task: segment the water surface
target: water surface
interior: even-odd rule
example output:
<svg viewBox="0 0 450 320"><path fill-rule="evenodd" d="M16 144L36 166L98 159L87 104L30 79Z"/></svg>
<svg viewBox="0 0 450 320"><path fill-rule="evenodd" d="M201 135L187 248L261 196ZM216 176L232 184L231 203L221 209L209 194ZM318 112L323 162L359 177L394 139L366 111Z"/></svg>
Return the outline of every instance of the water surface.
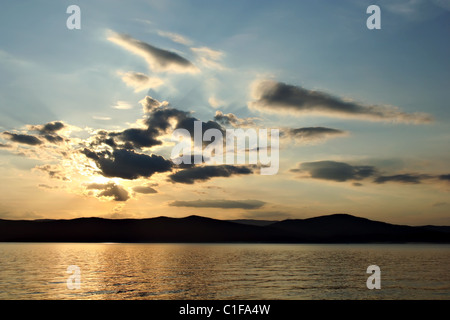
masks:
<svg viewBox="0 0 450 320"><path fill-rule="evenodd" d="M96 243L84 244L62 243L0 243L0 299L288 299L450 299L450 245L405 244L401 245L374 245L232 244L110 244ZM367 266L376 264L381 268L381 290L370 290L366 288ZM67 280L70 275L66 272L69 265L77 265L81 271L81 289L68 290Z"/></svg>

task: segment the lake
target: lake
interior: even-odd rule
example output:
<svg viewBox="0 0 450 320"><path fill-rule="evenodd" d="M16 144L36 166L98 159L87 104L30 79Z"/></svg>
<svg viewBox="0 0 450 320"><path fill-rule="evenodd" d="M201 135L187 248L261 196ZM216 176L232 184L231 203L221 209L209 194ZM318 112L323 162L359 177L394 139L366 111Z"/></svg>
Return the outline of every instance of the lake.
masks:
<svg viewBox="0 0 450 320"><path fill-rule="evenodd" d="M416 244L350 244L346 245L302 244L141 244L73 243L0 243L0 299L209 299L280 299L284 300L315 299L450 299L450 245ZM365 284L369 275L366 271L369 265L378 265L381 270L381 289L369 290ZM68 289L67 279L73 275L66 272L71 264L80 269L80 288Z"/></svg>

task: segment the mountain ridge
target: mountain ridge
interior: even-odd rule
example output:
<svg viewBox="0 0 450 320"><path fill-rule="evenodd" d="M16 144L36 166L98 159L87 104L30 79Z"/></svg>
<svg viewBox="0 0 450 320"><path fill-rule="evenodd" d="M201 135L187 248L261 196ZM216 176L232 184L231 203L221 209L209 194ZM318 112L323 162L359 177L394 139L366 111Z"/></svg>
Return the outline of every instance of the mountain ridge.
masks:
<svg viewBox="0 0 450 320"><path fill-rule="evenodd" d="M154 242L243 243L372 243L376 242L385 243L422 242L439 243L450 243L450 227L444 226L412 226L392 224L346 214L339 213L314 217L305 219L287 219L279 221L255 220L250 219L222 220L196 215L192 215L180 218L175 218L163 216L151 218L137 219L113 219L94 217L84 217L72 219L0 220L0 242Z"/></svg>

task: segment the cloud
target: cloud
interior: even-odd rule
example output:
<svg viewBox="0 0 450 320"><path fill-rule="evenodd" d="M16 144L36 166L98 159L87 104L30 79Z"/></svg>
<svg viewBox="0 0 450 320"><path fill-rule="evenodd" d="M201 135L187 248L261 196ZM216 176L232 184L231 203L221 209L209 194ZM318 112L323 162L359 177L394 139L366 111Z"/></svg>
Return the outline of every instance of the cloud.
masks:
<svg viewBox="0 0 450 320"><path fill-rule="evenodd" d="M132 145L133 148L137 148L139 149L145 147L150 147L163 144L162 142L154 137L158 135L156 132L149 129L130 128L118 133L109 133L109 137L116 137L120 140L124 142L128 143ZM131 146L125 146L126 148L130 148Z"/></svg>
<svg viewBox="0 0 450 320"><path fill-rule="evenodd" d="M111 31L107 39L112 42L133 53L144 58L151 70L159 72L193 73L200 71L189 61L176 53L155 47L149 44L131 37L127 35L115 33L116 32Z"/></svg>
<svg viewBox="0 0 450 320"><path fill-rule="evenodd" d="M214 108L219 108L219 107L224 105L225 103L225 102L219 99L215 96L214 95L212 96L208 99L208 103Z"/></svg>
<svg viewBox="0 0 450 320"><path fill-rule="evenodd" d="M66 140L56 133L61 130L68 127L68 126L61 121L54 121L43 125L31 125L27 126L29 130L33 131L37 131L40 135L42 137L49 142L55 144L61 143L65 141Z"/></svg>
<svg viewBox="0 0 450 320"><path fill-rule="evenodd" d="M168 101L160 102L147 95L145 98L139 101L143 108L143 112L146 114L147 118L139 121L146 127L142 128L131 128L115 132L103 130L96 131L96 136L91 138L93 145L98 145L105 144L115 149L119 148L130 149L135 149L148 148L162 144L162 140L157 139L162 135L173 125L174 121L178 123L188 117L189 113L172 108L168 108Z"/></svg>
<svg viewBox="0 0 450 320"><path fill-rule="evenodd" d="M116 105L112 106L112 108L122 110L128 110L133 108L133 106L131 104L126 101L118 101L117 100Z"/></svg>
<svg viewBox="0 0 450 320"><path fill-rule="evenodd" d="M137 153L131 150L119 149L114 150L113 152L107 151L96 152L85 148L80 152L94 161L100 170L103 176L108 177L115 177L132 180L142 177L149 177L156 173L171 171L173 165L171 161L165 159L161 156L152 154L151 156L145 154Z"/></svg>
<svg viewBox="0 0 450 320"><path fill-rule="evenodd" d="M220 51L214 50L210 48L206 47L200 47L198 48L191 48L191 49L198 57L198 61L205 67L211 69L222 70L226 70L226 68L221 64L219 62L222 58L224 55L224 53Z"/></svg>
<svg viewBox="0 0 450 320"><path fill-rule="evenodd" d="M450 175L438 175L419 173L403 173L387 175L380 174L381 170L375 166L363 165L351 165L347 163L332 161L319 161L315 162L305 162L300 164L298 168L292 169L289 171L297 173L305 173L312 178L342 182L350 180L357 181L363 180L367 178L373 178L373 182L377 184L383 184L389 182L408 184L419 184L425 181L430 181L434 182L439 181L450 181ZM362 183L353 183L354 186L362 186Z"/></svg>
<svg viewBox="0 0 450 320"><path fill-rule="evenodd" d="M149 77L143 73L137 72L128 72L124 73L119 71L118 73L121 77L122 80L126 85L135 88L134 92L139 92L153 88L157 88L165 82L161 79L156 77Z"/></svg>
<svg viewBox="0 0 450 320"><path fill-rule="evenodd" d="M443 10L450 10L450 1L446 0L405 0L389 1L383 0L378 3L380 7L390 12L413 21L423 21L433 19L437 17L443 13Z"/></svg>
<svg viewBox="0 0 450 320"><path fill-rule="evenodd" d="M304 88L270 80L263 80L254 84L253 93L254 101L249 102L249 109L274 113L286 113L291 115L312 114L350 118L357 118L378 121L389 121L411 123L428 123L432 121L432 116L422 113L407 113L400 111L397 107L382 105L364 105L356 102L346 101L323 92L309 90Z"/></svg>
<svg viewBox="0 0 450 320"><path fill-rule="evenodd" d="M147 118L140 120L141 125L146 126L143 128L130 128L122 131L110 132L103 130L98 131L95 137L91 138L93 145L98 145L105 144L115 149L119 148L130 149L135 149L148 148L164 144L159 138L168 133L172 129L187 129L193 138L194 132L194 123L199 120L191 116L189 112L184 111L168 107L169 103L166 101L161 102L147 95L140 103ZM202 133L211 128L215 128L224 133L224 129L215 121L202 122Z"/></svg>
<svg viewBox="0 0 450 320"><path fill-rule="evenodd" d="M446 202L437 202L433 204L432 203L432 207L441 207L446 206L449 204Z"/></svg>
<svg viewBox="0 0 450 320"><path fill-rule="evenodd" d="M86 189L89 190L100 190L102 191L96 193L96 197L102 197L113 198L114 201L126 201L130 198L129 195L128 191L121 186L114 183L115 182L110 182L105 184L93 183L86 185Z"/></svg>
<svg viewBox="0 0 450 320"><path fill-rule="evenodd" d="M96 120L107 121L111 120L111 117L101 116L92 116L92 118Z"/></svg>
<svg viewBox="0 0 450 320"><path fill-rule="evenodd" d="M60 121L52 121L54 122L50 122L44 125L39 125L29 126L29 129L32 130L38 131L42 134L53 134L61 130L67 126L62 122Z"/></svg>
<svg viewBox="0 0 450 320"><path fill-rule="evenodd" d="M422 180L430 179L433 178L432 176L423 174L399 174L395 175L385 176L380 176L375 179L374 182L380 184L387 182L396 182L410 184L418 184L422 182Z"/></svg>
<svg viewBox="0 0 450 320"><path fill-rule="evenodd" d="M193 139L194 135L195 122L200 120L196 118L187 116L183 118L179 118L176 126L175 129L179 129L182 128L187 130L190 134ZM208 130L211 129L216 129L222 132L223 133L225 132L224 128L217 123L217 122L209 120L210 121L205 122L201 121L202 135Z"/></svg>
<svg viewBox="0 0 450 320"><path fill-rule="evenodd" d="M65 141L65 139L58 135L54 134L55 135L47 134L43 136L47 141L54 144L61 143L64 141Z"/></svg>
<svg viewBox="0 0 450 320"><path fill-rule="evenodd" d="M2 133L7 139L13 142L30 145L32 146L39 145L43 143L41 140L34 136L25 134L19 134L11 133L6 131Z"/></svg>
<svg viewBox="0 0 450 320"><path fill-rule="evenodd" d="M47 185L48 184L39 184L38 187L45 189L57 189L56 185L55 187Z"/></svg>
<svg viewBox="0 0 450 320"><path fill-rule="evenodd" d="M0 148L11 148L11 145L7 144L0 143Z"/></svg>
<svg viewBox="0 0 450 320"><path fill-rule="evenodd" d="M36 166L34 170L38 170L47 173L50 178L65 181L70 181L70 180L66 175L63 169L56 165L44 164L46 165Z"/></svg>
<svg viewBox="0 0 450 320"><path fill-rule="evenodd" d="M168 106L170 104L166 101L161 102L155 99L150 96L147 96L138 102L143 106L143 112L145 113L149 113L153 111L158 108L163 108Z"/></svg>
<svg viewBox="0 0 450 320"><path fill-rule="evenodd" d="M193 184L198 181L206 181L212 178L217 177L229 177L233 175L252 174L253 172L249 167L243 166L221 165L217 166L203 166L190 168L179 171L173 174L169 175L169 178L172 182L188 184Z"/></svg>
<svg viewBox="0 0 450 320"><path fill-rule="evenodd" d="M17 220L28 220L41 219L44 217L41 215L34 213L36 212L31 212L27 211L29 212L19 213L1 212L0 215L0 219Z"/></svg>
<svg viewBox="0 0 450 320"><path fill-rule="evenodd" d="M157 32L159 36L167 38L174 42L182 44L188 46L192 44L192 41L189 39L188 38L176 33L158 30Z"/></svg>
<svg viewBox="0 0 450 320"><path fill-rule="evenodd" d="M375 175L376 171L375 167L371 166L354 166L346 163L333 161L318 161L316 162L307 162L301 163L298 169L291 169L291 172L295 172L306 173L312 178L336 181L341 182L349 180L361 180L368 177Z"/></svg>
<svg viewBox="0 0 450 320"><path fill-rule="evenodd" d="M212 48L204 47L201 47L197 48L191 48L191 50L199 55L206 57L209 59L215 60L219 60L223 57L224 53L220 51L211 49Z"/></svg>
<svg viewBox="0 0 450 320"><path fill-rule="evenodd" d="M225 114L222 112L218 110L215 114L214 120L220 124L225 126L240 127L246 127L255 126L255 120L258 118L239 118L235 115L231 113Z"/></svg>
<svg viewBox="0 0 450 320"><path fill-rule="evenodd" d="M202 200L198 200L186 201L174 201L168 204L171 206L182 207L207 208L235 209L256 209L260 208L265 205L265 201L253 200Z"/></svg>
<svg viewBox="0 0 450 320"><path fill-rule="evenodd" d="M144 122L148 126L148 130L152 132L155 135L166 133L173 125L175 125L174 129L187 129L193 138L194 132L194 125L195 121L199 121L198 119L191 116L189 112L167 107L168 103L164 101L162 103L148 96L143 100L140 101L143 106L144 112L148 113L148 117ZM202 133L211 128L217 129L224 133L224 129L215 121L209 121L205 122L202 122Z"/></svg>
<svg viewBox="0 0 450 320"><path fill-rule="evenodd" d="M135 186L134 188L133 186L133 191L137 193L148 194L152 194L157 193L157 190L149 186Z"/></svg>
<svg viewBox="0 0 450 320"><path fill-rule="evenodd" d="M285 129L281 131L282 136L294 139L294 141L302 143L316 142L319 141L334 137L347 135L348 133L344 131L336 129L324 127L305 127L301 128L297 128L293 129L291 128Z"/></svg>

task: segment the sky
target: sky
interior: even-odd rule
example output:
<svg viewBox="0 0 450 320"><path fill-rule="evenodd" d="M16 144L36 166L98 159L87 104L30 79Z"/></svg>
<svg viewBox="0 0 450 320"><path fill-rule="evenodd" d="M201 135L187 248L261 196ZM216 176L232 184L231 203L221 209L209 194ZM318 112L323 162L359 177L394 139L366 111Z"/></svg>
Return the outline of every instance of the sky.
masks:
<svg viewBox="0 0 450 320"><path fill-rule="evenodd" d="M343 213L393 223L413 225L450 225L450 110L450 62L450 0L347 1L202 1L198 0L138 1L41 1L3 2L0 20L0 219L70 219L80 217L124 218L183 217L194 214L219 219L302 219L326 214ZM279 133L279 168L275 175L262 175L260 164L225 163L175 164L170 154L177 142L171 134L177 129L193 130L195 121L201 121L204 129L277 129ZM366 22L371 14L365 12L370 5L380 6L381 29L367 29ZM71 4L80 7L80 29L69 29L66 23L73 12L65 12Z"/></svg>

